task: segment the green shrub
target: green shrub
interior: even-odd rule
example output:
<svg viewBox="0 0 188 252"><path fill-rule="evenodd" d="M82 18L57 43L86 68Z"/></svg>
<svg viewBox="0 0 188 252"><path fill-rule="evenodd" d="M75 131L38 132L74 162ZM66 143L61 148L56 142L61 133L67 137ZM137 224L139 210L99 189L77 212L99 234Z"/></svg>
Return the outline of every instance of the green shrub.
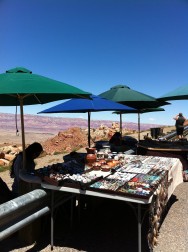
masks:
<svg viewBox="0 0 188 252"><path fill-rule="evenodd" d="M10 166L0 166L0 172L3 172L7 170L10 170Z"/></svg>
<svg viewBox="0 0 188 252"><path fill-rule="evenodd" d="M63 153L61 152L56 152L58 151L54 152L54 155L58 155Z"/></svg>

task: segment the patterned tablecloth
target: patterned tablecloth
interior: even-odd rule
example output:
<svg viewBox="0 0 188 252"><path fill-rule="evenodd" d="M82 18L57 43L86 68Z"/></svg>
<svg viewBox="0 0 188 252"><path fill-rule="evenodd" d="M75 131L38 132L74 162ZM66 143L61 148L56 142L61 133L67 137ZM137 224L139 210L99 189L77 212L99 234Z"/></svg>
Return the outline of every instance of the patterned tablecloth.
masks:
<svg viewBox="0 0 188 252"><path fill-rule="evenodd" d="M40 169L40 173L44 173L46 182L59 188L62 187L66 187L92 191L106 193L115 195L116 194L122 196L147 199L149 204L150 198L161 183L162 180L166 179L166 185L168 189L168 200L177 186L183 182L182 165L178 158L171 158L154 156L132 155L127 155L119 154L119 159L116 165L105 171L95 170L84 164L80 165L75 161L59 164L55 164L51 166ZM54 190L58 189L54 187ZM110 163L112 163L111 159Z"/></svg>
<svg viewBox="0 0 188 252"><path fill-rule="evenodd" d="M134 155L126 155L120 154L118 158L118 164L109 171L93 170L90 166L90 169L86 166L79 167L75 166L76 172L81 171L80 174L64 174L65 169L70 172L71 170L69 165L65 166L58 164L58 170L55 165L52 167L46 167L45 172L47 180L41 184L43 188L49 189L53 192L56 191L69 192L75 194L81 194L90 196L107 198L115 200L120 200L131 203L137 203L139 210L143 204L147 204L149 208L149 220L150 226L148 232L148 244L151 250L157 243L157 238L159 234L159 230L163 214L166 204L178 185L183 182L182 165L181 161L177 158L152 156ZM137 218L138 222L138 243L139 251L141 251L141 210L140 209ZM43 172L42 168L39 172Z"/></svg>

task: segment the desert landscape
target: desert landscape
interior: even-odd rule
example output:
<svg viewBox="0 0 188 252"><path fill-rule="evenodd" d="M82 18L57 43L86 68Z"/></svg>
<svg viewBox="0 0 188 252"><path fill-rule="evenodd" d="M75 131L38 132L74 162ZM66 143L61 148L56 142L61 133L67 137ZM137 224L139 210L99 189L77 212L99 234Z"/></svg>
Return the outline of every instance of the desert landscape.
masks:
<svg viewBox="0 0 188 252"><path fill-rule="evenodd" d="M34 142L38 142L42 144L44 151L43 155L36 159L36 169L49 165L54 163L63 162L63 156L73 151L82 152L86 152L86 147L88 147L87 136L87 129L82 129L77 127L75 128L70 128L66 130L55 133L42 133L37 131L34 127L32 132L26 130L25 134L25 138L26 146ZM0 129L0 152L6 152L10 154L11 151L13 156L22 149L22 140L21 133L17 134L12 130L8 130ZM109 140L110 136L116 131L118 131L119 124L112 122L110 127L103 125L95 129L91 129L91 133L92 139L95 139L96 141L103 140ZM8 171L0 174L0 175L11 189L12 181L9 175ZM134 130L125 130L127 136L130 136L138 140L138 132ZM150 129L140 132L140 139L142 140L146 135L150 136ZM164 135L165 134L174 130L174 126L169 126L163 128ZM96 145L94 141L91 141L92 146ZM7 161L4 165L8 165Z"/></svg>
<svg viewBox="0 0 188 252"><path fill-rule="evenodd" d="M85 119L76 117L75 115L75 118L69 118L61 116L55 117L50 116L38 115L25 114L24 116L24 120L25 128L26 132L53 133L57 134L60 131L66 130L73 127L78 127L83 129L88 127L88 121ZM11 113L0 113L0 120L1 130L10 131L16 132L16 123L19 131L21 131L20 118L20 114L16 115ZM119 118L117 115L117 119L116 121L108 120L91 120L91 128L95 129L103 125L108 126L106 127L111 127L112 123L119 123ZM122 128L124 128L128 130L137 130L138 128L138 123L133 122L123 121L122 124ZM158 124L151 124L141 123L141 131L146 130L153 127L158 127L162 125Z"/></svg>
<svg viewBox="0 0 188 252"><path fill-rule="evenodd" d="M87 225L94 225L95 220L90 215L90 217L94 222L87 223L87 219L83 217L82 224L82 228L76 225L72 231L67 226L64 222L65 227L60 230L57 227L55 239L54 251L73 252L81 251L104 252L106 247L103 243L107 239L108 244L108 252L120 251L124 251L124 243L121 231L125 232L126 236L133 241L135 245L130 247L131 251L137 251L136 241L137 233L137 229L132 229L132 233L126 232L123 226L119 224L119 230L114 231L115 226L113 229L113 235L117 235L116 239L117 241L116 245L109 242L106 235L104 236L107 238L96 236L95 243L93 243L91 239L92 235L92 228L90 232L85 232L90 227ZM168 208L168 213L165 218L162 226L160 230L160 235L158 239L158 244L153 251L158 252L186 251L186 238L187 228L185 218L188 218L186 208L188 200L187 193L187 183L184 183L177 187L177 188L172 199L170 200ZM41 143L47 151L45 155L36 159L36 168L40 168L46 165L61 162L63 162L63 156L75 149L74 143L78 141L81 143L80 148L76 147L76 152L86 152L85 148L87 147L87 131L76 128L71 128L67 130L56 133L44 133L32 131L25 131L26 145L36 141ZM49 230L46 230L46 235L42 235L41 240L36 243L31 245L27 245L20 241L16 235L10 237L1 242L0 249L2 252L15 251L23 252L28 251L41 251L46 252L51 251L50 244ZM103 202L95 202L96 206L92 210L91 214L96 210L95 214L103 218L97 207L98 203L102 207L103 211L113 210L125 215L123 219L120 220L117 215L117 221L123 222L130 226L129 219L125 216L130 216L131 212L121 204L117 203L116 207L109 202L104 203ZM1 129L0 133L1 137L0 144L1 148L4 146L21 146L21 135L16 135L16 132L12 130L6 131ZM12 181L9 175L9 170L0 173L0 176L7 184L11 189ZM174 128L173 126L163 127L163 133L171 132ZM61 151L63 144L71 147L64 151L59 152L57 146L61 145ZM141 132L141 139L150 134L150 129ZM138 137L138 132L134 131L127 134L137 139ZM146 252L147 243L143 242L144 252ZM105 231L103 232L109 232L109 228L107 224ZM114 213L110 211L109 214L108 218L112 218L111 214ZM111 131L113 127L109 127L109 131ZM174 248L172 251L172 246L168 246L172 244ZM94 133L98 133L96 129ZM103 221L99 217L98 220ZM176 236L174 236L174 232L176 232ZM111 237L112 241L115 237ZM142 231L145 233L146 229ZM74 140L78 137L77 141ZM105 228L102 225L101 228ZM131 246L127 244L126 246Z"/></svg>

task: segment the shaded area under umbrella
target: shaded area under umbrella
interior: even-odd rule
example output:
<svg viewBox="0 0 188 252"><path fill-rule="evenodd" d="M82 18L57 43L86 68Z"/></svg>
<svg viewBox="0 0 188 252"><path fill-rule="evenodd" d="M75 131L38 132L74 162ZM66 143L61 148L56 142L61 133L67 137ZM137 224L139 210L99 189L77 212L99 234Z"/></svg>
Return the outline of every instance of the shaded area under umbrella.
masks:
<svg viewBox="0 0 188 252"><path fill-rule="evenodd" d="M131 111L115 112L113 112L120 115L120 123L122 129L122 114L126 114L137 113L138 115L138 141L140 141L140 114L145 113L152 112L156 112L165 111L164 109L159 107L160 108L151 108L145 109L135 110L131 112Z"/></svg>
<svg viewBox="0 0 188 252"><path fill-rule="evenodd" d="M161 106L167 105L171 104L165 101L159 101L158 99L143 93L136 91L125 85L117 85L110 88L110 89L98 95L105 98L131 107L137 109L137 111L142 111L142 110L151 108L151 109L160 107Z"/></svg>
<svg viewBox="0 0 188 252"><path fill-rule="evenodd" d="M47 109L40 112L38 113L82 113L87 112L88 114L88 145L90 148L90 137L91 139L90 132L90 122L91 112L108 111L132 111L136 110L132 108L115 102L99 97L100 96L91 95L90 98L92 99L73 99Z"/></svg>
<svg viewBox="0 0 188 252"><path fill-rule="evenodd" d="M84 91L71 85L58 81L39 75L33 74L30 70L20 67L8 70L4 73L0 74L0 106L20 106L21 127L22 131L22 137L23 159L23 166L25 169L25 144L24 121L24 117L23 106L26 105L42 104L50 102L64 99L68 99L76 97L82 97L89 98L90 93Z"/></svg>

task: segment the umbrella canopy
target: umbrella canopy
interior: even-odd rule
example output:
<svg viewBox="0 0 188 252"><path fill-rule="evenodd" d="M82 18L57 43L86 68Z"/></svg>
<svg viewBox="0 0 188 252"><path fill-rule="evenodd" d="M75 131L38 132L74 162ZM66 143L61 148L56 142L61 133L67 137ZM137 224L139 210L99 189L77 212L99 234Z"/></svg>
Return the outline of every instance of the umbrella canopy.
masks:
<svg viewBox="0 0 188 252"><path fill-rule="evenodd" d="M145 113L151 112L155 112L166 111L162 108L158 107L159 108L153 108L143 109L137 110L131 111L133 112L126 110L128 111L119 112L121 111L117 112L117 111L113 113L120 114L120 125L122 125L122 114L138 113L138 142L140 139L140 114Z"/></svg>
<svg viewBox="0 0 188 252"><path fill-rule="evenodd" d="M68 99L76 97L83 97L88 98L90 94L82 90L70 85L51 79L39 75L33 74L30 70L20 67L8 70L4 73L0 74L0 106L13 106L20 105L20 112L22 133L22 137L23 159L23 165L25 165L25 141L24 126L23 105L27 105L42 104L58 100L64 99Z"/></svg>
<svg viewBox="0 0 188 252"><path fill-rule="evenodd" d="M188 85L183 85L185 86L181 86L174 90L158 98L159 101L174 100L184 100L188 99Z"/></svg>
<svg viewBox="0 0 188 252"><path fill-rule="evenodd" d="M108 111L132 111L136 110L132 108L115 102L99 97L100 96L91 95L90 98L92 99L72 99L68 101L52 107L48 109L44 110L38 113L80 113L87 112L88 114L88 144L90 148L90 116L91 112Z"/></svg>
<svg viewBox="0 0 188 252"><path fill-rule="evenodd" d="M106 98L122 104L130 106L136 109L137 109L138 116L141 111L141 110L151 108L156 108L160 106L168 105L169 103L161 100L161 101L153 97L143 93L136 91L132 89L127 86L123 85L117 85L108 90L100 94L100 96ZM140 133L138 137L139 139L140 137ZM139 124L138 127L140 127Z"/></svg>
<svg viewBox="0 0 188 252"><path fill-rule="evenodd" d="M20 99L24 99L24 105L42 104L58 100L74 98L75 97L88 97L90 94L82 90L68 84L35 74L34 74L29 70L25 68L18 68L20 67L9 70L7 70L6 73L0 74L0 106L11 106L20 105Z"/></svg>
<svg viewBox="0 0 188 252"><path fill-rule="evenodd" d="M101 97L120 103L126 105L130 106L136 109L140 109L153 108L169 104L169 103L163 101L159 101L155 98L151 96L145 94L134 90L124 85L116 85L109 90L100 94Z"/></svg>

